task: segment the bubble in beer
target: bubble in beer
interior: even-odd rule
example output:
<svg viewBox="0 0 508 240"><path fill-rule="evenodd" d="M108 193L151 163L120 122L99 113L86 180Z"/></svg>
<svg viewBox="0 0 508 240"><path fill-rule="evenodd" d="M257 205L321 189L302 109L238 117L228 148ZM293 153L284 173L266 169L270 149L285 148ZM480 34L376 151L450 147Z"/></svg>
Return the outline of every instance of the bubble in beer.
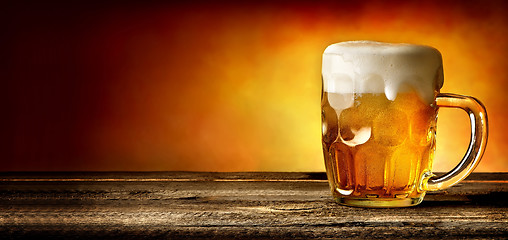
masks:
<svg viewBox="0 0 508 240"><path fill-rule="evenodd" d="M409 122L407 117L405 113L399 110L393 109L389 111L383 111L374 119L373 124L373 136L374 140L380 144L387 146L396 146L400 145L405 142L409 135Z"/></svg>

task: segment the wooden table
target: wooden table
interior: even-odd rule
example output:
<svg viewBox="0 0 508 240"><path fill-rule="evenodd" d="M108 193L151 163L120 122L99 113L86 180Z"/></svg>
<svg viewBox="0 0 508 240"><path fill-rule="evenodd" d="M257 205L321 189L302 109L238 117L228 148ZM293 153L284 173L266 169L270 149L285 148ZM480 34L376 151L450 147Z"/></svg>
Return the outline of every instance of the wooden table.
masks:
<svg viewBox="0 0 508 240"><path fill-rule="evenodd" d="M138 172L132 173L0 173L0 238L14 239L19 238L79 239L110 238L134 239L159 238L212 238L223 239L268 238L272 239L283 238L416 238L508 238L508 173L475 173L460 184L445 191L428 193L423 203L416 207L392 209L368 209L347 207L336 204L332 199L324 173L204 173L182 172Z"/></svg>

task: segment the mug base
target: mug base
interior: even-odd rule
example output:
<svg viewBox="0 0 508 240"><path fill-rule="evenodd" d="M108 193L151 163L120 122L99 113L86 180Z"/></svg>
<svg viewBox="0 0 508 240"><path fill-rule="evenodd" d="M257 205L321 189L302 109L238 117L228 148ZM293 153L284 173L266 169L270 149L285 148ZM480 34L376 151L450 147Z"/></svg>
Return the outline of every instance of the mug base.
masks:
<svg viewBox="0 0 508 240"><path fill-rule="evenodd" d="M390 208L405 207L409 207L414 206L419 204L423 201L424 195L422 193L420 197L414 198L377 198L374 200L370 198L359 198L342 196L334 198L336 202L342 205L350 206L355 207L378 208Z"/></svg>

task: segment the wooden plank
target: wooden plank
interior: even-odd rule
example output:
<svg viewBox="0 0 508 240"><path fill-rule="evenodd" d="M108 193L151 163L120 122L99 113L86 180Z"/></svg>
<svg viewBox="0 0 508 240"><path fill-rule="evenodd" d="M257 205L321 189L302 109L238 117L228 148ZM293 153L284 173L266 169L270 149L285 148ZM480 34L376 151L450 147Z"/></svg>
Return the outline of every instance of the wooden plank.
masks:
<svg viewBox="0 0 508 240"><path fill-rule="evenodd" d="M7 181L19 179L31 179L35 180L48 179L57 180L80 179L88 179L92 180L101 179L133 179L142 181L147 179L174 180L210 181L215 180L229 179L234 180L297 180L326 180L326 174L323 172L190 172L185 171L181 172L0 172L0 181ZM508 173L501 172L497 173L491 173L475 172L466 178L466 180L479 180L483 181L494 180L508 181ZM444 173L436 173L436 175L441 175Z"/></svg>
<svg viewBox="0 0 508 240"><path fill-rule="evenodd" d="M428 194L423 203L416 207L393 209L366 209L341 206L332 201L324 173L228 173L157 172L149 173L0 173L0 235L10 238L27 237L67 238L116 237L140 239L153 238L303 238L378 238L382 237L397 238L417 237L462 238L505 238L508 234L508 173L474 174L463 183L444 191Z"/></svg>

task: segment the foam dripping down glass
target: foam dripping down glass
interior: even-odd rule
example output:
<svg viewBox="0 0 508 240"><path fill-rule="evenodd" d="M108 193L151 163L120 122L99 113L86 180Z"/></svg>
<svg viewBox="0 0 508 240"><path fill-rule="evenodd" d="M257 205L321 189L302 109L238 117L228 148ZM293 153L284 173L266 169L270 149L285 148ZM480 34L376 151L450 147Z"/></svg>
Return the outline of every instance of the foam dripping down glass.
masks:
<svg viewBox="0 0 508 240"><path fill-rule="evenodd" d="M482 103L472 97L440 92L443 82L443 71L441 54L438 50L427 46L407 44L395 44L366 41L353 41L334 44L327 47L323 54L322 71L322 144L328 181L335 201L343 205L363 207L404 207L417 205L422 202L426 191L435 191L453 186L468 176L479 163L486 146L488 131L486 110ZM431 172L436 143L436 125L438 110L442 107L461 108L469 114L471 126L471 141L465 156L455 168L442 176L437 177Z"/></svg>

